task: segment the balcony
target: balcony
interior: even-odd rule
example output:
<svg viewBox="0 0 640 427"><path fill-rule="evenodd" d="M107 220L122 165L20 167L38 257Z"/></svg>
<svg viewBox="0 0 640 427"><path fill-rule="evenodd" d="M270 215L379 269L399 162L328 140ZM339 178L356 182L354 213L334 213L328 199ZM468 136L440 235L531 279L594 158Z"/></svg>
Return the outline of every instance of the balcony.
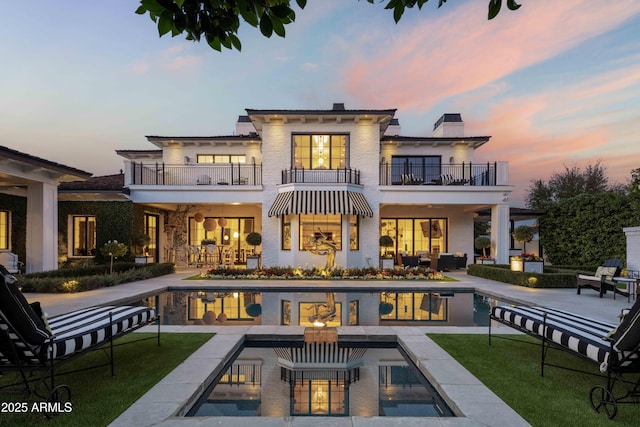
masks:
<svg viewBox="0 0 640 427"><path fill-rule="evenodd" d="M433 165L418 165L406 164L398 165L380 164L380 185L384 186L393 185L452 185L485 186L507 185L506 178L500 178L502 172L506 173L507 163L502 162L498 163L475 164L469 163Z"/></svg>
<svg viewBox="0 0 640 427"><path fill-rule="evenodd" d="M282 170L281 179L281 184L302 183L335 183L360 184L360 171L355 169L347 168L342 169L288 169Z"/></svg>
<svg viewBox="0 0 640 427"><path fill-rule="evenodd" d="M149 164L131 162L126 178L125 185L191 186L200 185L241 185L256 186L262 184L262 177L261 164L233 164L181 165L173 165L162 163Z"/></svg>

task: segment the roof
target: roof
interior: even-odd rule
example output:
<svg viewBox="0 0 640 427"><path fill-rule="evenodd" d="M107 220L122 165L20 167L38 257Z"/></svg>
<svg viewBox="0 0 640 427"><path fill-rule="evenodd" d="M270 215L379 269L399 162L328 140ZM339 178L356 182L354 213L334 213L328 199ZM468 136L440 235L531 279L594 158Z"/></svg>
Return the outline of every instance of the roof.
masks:
<svg viewBox="0 0 640 427"><path fill-rule="evenodd" d="M62 183L58 186L58 190L62 192L66 192L89 191L93 192L97 191L104 192L121 192L124 185L124 174L117 174L92 177L84 181L75 181Z"/></svg>
<svg viewBox="0 0 640 427"><path fill-rule="evenodd" d="M74 175L79 178L89 178L92 174L88 172L75 168L51 161L15 150L9 148L4 146L0 146L0 157L15 160L24 163L56 171L57 172L68 175Z"/></svg>
<svg viewBox="0 0 640 427"><path fill-rule="evenodd" d="M428 137L404 136L400 135L396 136L386 135L380 138L381 143L392 143L400 145L408 144L415 145L444 145L467 144L473 148L477 148L483 145L490 140L491 136L475 136L453 137Z"/></svg>

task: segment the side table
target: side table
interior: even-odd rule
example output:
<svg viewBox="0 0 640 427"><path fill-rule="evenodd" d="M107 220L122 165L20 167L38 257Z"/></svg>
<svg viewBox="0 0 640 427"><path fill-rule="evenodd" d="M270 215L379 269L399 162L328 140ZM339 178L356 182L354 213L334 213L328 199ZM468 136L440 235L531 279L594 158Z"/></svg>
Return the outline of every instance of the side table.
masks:
<svg viewBox="0 0 640 427"><path fill-rule="evenodd" d="M633 294L633 299L635 302L637 295L638 287L640 284L640 278L620 277L613 277L613 283L624 283L626 286L626 292L629 303L631 301L631 297ZM615 291L614 294L615 297Z"/></svg>

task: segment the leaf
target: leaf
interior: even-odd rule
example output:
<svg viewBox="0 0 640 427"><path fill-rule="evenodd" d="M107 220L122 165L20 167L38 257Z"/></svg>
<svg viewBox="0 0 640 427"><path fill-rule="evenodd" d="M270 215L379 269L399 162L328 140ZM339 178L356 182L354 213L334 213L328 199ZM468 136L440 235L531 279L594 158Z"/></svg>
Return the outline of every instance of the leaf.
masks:
<svg viewBox="0 0 640 427"><path fill-rule="evenodd" d="M266 12L262 14L259 25L261 33L265 36L265 37L270 38L273 32L273 26L271 20L267 14L266 15Z"/></svg>
<svg viewBox="0 0 640 427"><path fill-rule="evenodd" d="M241 51L241 43L238 37L234 34L230 34L229 37L234 48L238 50L239 51Z"/></svg>
<svg viewBox="0 0 640 427"><path fill-rule="evenodd" d="M521 5L516 3L515 0L507 0L507 6L510 10L514 11L520 8L521 6Z"/></svg>
<svg viewBox="0 0 640 427"><path fill-rule="evenodd" d="M404 4L402 2L398 2L394 10L394 19L396 24L399 22L404 12L405 8Z"/></svg>
<svg viewBox="0 0 640 427"><path fill-rule="evenodd" d="M297 5L302 9L304 9L307 3L307 0L296 0Z"/></svg>
<svg viewBox="0 0 640 427"><path fill-rule="evenodd" d="M496 17L500 11L502 3L502 0L490 0L488 7L488 19L490 20Z"/></svg>
<svg viewBox="0 0 640 427"><path fill-rule="evenodd" d="M143 6L142 5L138 7L135 12L137 14L144 15L147 11L147 9Z"/></svg>
<svg viewBox="0 0 640 427"><path fill-rule="evenodd" d="M271 16L270 20L272 25L273 30L277 35L281 37L285 37L285 29L282 20L275 16Z"/></svg>
<svg viewBox="0 0 640 427"><path fill-rule="evenodd" d="M162 36L172 30L173 26L173 16L171 12L166 10L159 16L158 27L159 35Z"/></svg>
<svg viewBox="0 0 640 427"><path fill-rule="evenodd" d="M221 51L221 47L219 38L216 37L211 40L208 43L210 47L219 52Z"/></svg>

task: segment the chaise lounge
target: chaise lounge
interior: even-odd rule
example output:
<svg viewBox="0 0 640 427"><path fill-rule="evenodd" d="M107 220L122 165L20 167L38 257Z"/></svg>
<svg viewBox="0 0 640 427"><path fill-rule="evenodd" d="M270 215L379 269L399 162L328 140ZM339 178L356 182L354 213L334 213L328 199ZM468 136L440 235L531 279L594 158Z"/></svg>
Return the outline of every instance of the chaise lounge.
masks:
<svg viewBox="0 0 640 427"><path fill-rule="evenodd" d="M33 395L51 402L66 401L71 397L68 386L56 384L56 372L61 365L92 350L104 348L109 361L98 366L110 365L114 375L113 340L157 320L155 311L149 307L139 306L96 306L49 318L43 314L39 303L29 304L16 285L16 279L0 265L0 372L13 371L19 372L21 381L17 383L5 385L0 389L22 390L26 396ZM159 346L160 330L158 325L157 341Z"/></svg>
<svg viewBox="0 0 640 427"><path fill-rule="evenodd" d="M639 403L640 391L640 378L634 383L622 378L623 374L640 372L640 300L637 300L631 309L623 311L624 318L619 326L565 311L541 307L515 306L501 306L493 307L490 313L490 319L508 326L526 334L541 340L542 351L541 356L541 376L544 376L544 365L572 369L568 367L555 365L547 361L548 351L553 347L573 354L583 359L598 365L600 370L607 378L606 386L594 386L590 392L591 407L598 412L604 411L610 419L616 416L618 404L627 403ZM491 321L489 327L489 344L491 344Z"/></svg>
<svg viewBox="0 0 640 427"><path fill-rule="evenodd" d="M592 289L599 292L599 297L601 298L605 295L607 291L612 291L615 297L616 293L627 296L625 292L618 289L616 285L613 281L613 278L619 275L623 266L622 262L618 259L613 258L606 261L600 266L597 269L593 276L581 274L576 274L577 294L581 294L581 289L586 288Z"/></svg>

